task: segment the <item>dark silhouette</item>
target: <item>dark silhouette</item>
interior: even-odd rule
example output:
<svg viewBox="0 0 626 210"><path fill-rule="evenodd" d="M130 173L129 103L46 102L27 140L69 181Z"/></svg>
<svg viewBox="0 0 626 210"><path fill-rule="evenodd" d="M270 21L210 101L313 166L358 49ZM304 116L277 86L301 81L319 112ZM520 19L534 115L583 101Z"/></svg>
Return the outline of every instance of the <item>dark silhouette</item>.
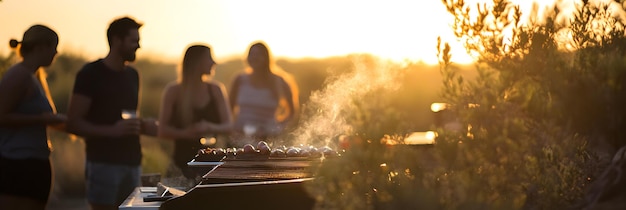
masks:
<svg viewBox="0 0 626 210"><path fill-rule="evenodd" d="M247 58L248 67L245 72L237 76L232 84L230 95L231 107L235 115L234 131L236 131L235 141L242 140L241 135L252 136L259 140L267 140L267 138L276 137L283 133L288 126L295 121L299 109L298 88L290 74L287 73L274 64L269 50L266 44L262 42L256 42L250 46ZM235 142L241 144L250 142Z"/></svg>
<svg viewBox="0 0 626 210"><path fill-rule="evenodd" d="M42 67L46 67L50 65L57 53L58 35L51 29L42 25L33 25L24 33L22 41L11 40L9 45L13 48L20 46L19 51L22 56L23 60L9 68L0 81L0 132L0 209L44 209L48 200L52 183L52 170L49 157L50 153L47 131L47 127L63 130L66 119L65 115L57 113L49 91L46 79L46 73Z"/></svg>
<svg viewBox="0 0 626 210"><path fill-rule="evenodd" d="M139 138L140 134L155 134L155 120L132 117L123 120L123 110L137 110L140 91L139 87L139 75L136 69L126 64L135 60L135 53L139 47L139 28L143 25L130 18L125 17L117 19L111 23L107 31L107 36L110 49L106 57L87 64L77 74L68 110L68 129L76 134L84 137L86 145L86 168L87 198L92 209L116 209L135 188L140 185L141 165L142 154ZM136 116L137 111L127 114Z"/></svg>
<svg viewBox="0 0 626 210"><path fill-rule="evenodd" d="M217 81L211 80L216 64L212 57L210 48L204 45L194 45L187 48L183 60L178 80L168 84L164 91L159 118L160 125L158 131L160 137L176 140L175 144L173 159L175 166L182 170L185 177L192 179L196 178L197 174L188 168L187 164L197 153L199 149L204 148L216 142L200 142L209 141L217 135L230 133L232 126L232 121L224 85Z"/></svg>

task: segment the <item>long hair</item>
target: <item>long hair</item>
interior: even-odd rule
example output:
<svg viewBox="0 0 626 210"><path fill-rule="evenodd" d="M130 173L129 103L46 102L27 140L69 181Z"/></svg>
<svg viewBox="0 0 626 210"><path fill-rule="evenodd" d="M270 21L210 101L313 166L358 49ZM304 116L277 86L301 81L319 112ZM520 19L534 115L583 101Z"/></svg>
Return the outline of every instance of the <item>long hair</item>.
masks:
<svg viewBox="0 0 626 210"><path fill-rule="evenodd" d="M212 53L209 47L205 45L194 45L187 48L179 72L178 81L180 85L181 83L180 97L176 99L178 100L176 113L180 116L180 121L183 126L190 125L193 121L193 111L192 100L193 98L190 91L192 83L191 81L195 81L193 77L201 76L195 73L196 69L195 68L199 61L204 58L205 53Z"/></svg>
<svg viewBox="0 0 626 210"><path fill-rule="evenodd" d="M36 76L37 78L40 82L47 99L48 99L50 105L52 109L52 112L56 114L57 112L56 107L52 99L52 98L47 81L47 73L44 68L39 68L37 72L36 71Z"/></svg>
<svg viewBox="0 0 626 210"><path fill-rule="evenodd" d="M270 77L272 80L271 90L273 95L278 101L279 106L275 114L276 119L280 122L286 119L290 115L295 115L299 108L299 96L297 84L294 79L292 75L285 71L276 64L273 59L271 52L266 43L262 41L258 41L249 46L248 57L253 48L259 48L264 58L263 62L264 68L268 69L272 75L276 76L283 79L286 83L292 94L291 99L287 99L287 95L279 85L280 85L279 81L273 79L275 77ZM293 106L293 110L288 107L288 100L292 100L294 102ZM249 65L246 70L247 74L251 74L254 70Z"/></svg>

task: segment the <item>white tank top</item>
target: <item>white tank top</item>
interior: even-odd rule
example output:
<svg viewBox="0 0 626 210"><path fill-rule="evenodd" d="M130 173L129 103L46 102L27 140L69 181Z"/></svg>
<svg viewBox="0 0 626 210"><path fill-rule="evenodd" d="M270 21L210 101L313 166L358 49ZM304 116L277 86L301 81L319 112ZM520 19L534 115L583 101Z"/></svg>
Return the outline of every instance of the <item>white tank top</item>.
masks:
<svg viewBox="0 0 626 210"><path fill-rule="evenodd" d="M278 99L272 94L272 90L268 88L259 88L255 87L251 84L249 76L243 76L240 85L237 99L236 100L239 110L237 117L235 121L235 125L239 130L243 130L244 126L253 126L257 131L261 129L267 133L274 133L279 132L278 124L275 118L275 114L278 106Z"/></svg>

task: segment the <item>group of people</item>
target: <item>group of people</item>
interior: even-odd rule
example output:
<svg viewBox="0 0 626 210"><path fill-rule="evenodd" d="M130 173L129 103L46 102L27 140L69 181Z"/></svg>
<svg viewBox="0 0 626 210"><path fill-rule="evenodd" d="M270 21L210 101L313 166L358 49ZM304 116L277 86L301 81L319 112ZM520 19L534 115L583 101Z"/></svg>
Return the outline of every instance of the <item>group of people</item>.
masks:
<svg viewBox="0 0 626 210"><path fill-rule="evenodd" d="M66 116L57 112L46 81L44 67L51 65L57 53L59 38L55 31L44 25L34 25L25 32L21 41L11 40L11 47L18 48L23 61L11 66L0 79L0 178L0 209L45 209L52 184L53 171L50 162L50 145L47 134L48 127L80 136L85 140L86 159L85 170L87 199L92 209L116 209L140 183L142 154L139 135L150 135L174 140L173 163L182 170L203 145L200 140L214 135L226 134L236 140L241 136L266 138L280 135L289 124L294 122L298 111L298 92L292 78L280 70L271 60L271 54L266 44L262 42L253 43L248 50L246 72L236 76L229 93L222 83L211 79L216 65L210 46L203 44L193 44L186 49L180 67L179 78L165 86L158 118L122 117L124 109L139 113L140 78L138 70L127 64L135 60L140 38L139 31L142 24L129 17L122 17L113 21L107 30L109 52L105 57L84 65L77 73Z"/></svg>

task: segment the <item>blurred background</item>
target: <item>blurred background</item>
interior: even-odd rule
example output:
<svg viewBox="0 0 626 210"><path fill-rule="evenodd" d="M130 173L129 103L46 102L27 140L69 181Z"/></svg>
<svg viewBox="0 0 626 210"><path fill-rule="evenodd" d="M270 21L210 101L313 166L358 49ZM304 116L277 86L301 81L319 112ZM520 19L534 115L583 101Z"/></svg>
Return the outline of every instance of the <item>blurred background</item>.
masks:
<svg viewBox="0 0 626 210"><path fill-rule="evenodd" d="M356 66L365 64L364 60L372 61L369 65L380 62L395 66L391 69L385 68L386 74L393 75L401 73L404 77L394 81L396 88L382 92L378 95L362 99L362 103L372 103L383 98L389 98L395 102L388 109L400 112L396 121L406 123L399 128L395 124L383 125L378 129L390 131L396 130L405 132L414 131L425 131L431 128L433 121L431 103L439 101L438 92L442 85L438 66L430 65L422 62L401 64L381 60L373 55L363 54L350 55L321 58L307 58L297 59L277 58L277 64L294 76L300 91L300 102L305 105L309 104L309 98L313 95L322 93L326 85L335 78L354 73ZM50 139L53 146L52 158L54 170L54 186L50 206L58 209L69 208L73 205L82 205L84 197L84 142L80 139L60 132L52 131ZM142 92L141 99L140 116L157 118L162 91L167 83L175 80L178 67L176 63L165 62L148 57L142 57L132 64L140 71ZM80 55L68 53L60 53L48 70L48 80L52 96L60 113L66 112L76 73L88 60ZM159 173L166 176L173 146L171 141L153 137L143 136L141 140L144 158L142 163L143 173ZM217 67L214 79L229 87L235 75L242 72L245 64L243 59L222 60ZM2 58L2 71L10 64L18 60L13 52ZM381 79L363 78L363 84L373 83ZM353 88L354 84L344 84L341 88ZM324 100L341 101L336 98L329 98ZM352 100L352 97L332 96L348 99ZM344 107L346 111L350 112L350 107ZM71 200L75 200L76 204L72 204Z"/></svg>
<svg viewBox="0 0 626 210"><path fill-rule="evenodd" d="M317 200L317 209L404 209L408 206L428 209L624 209L626 157L626 108L626 35L626 1L506 1L454 0L432 1L331 1L301 2L281 0L259 1L128 1L116 0L104 2L70 1L1 0L0 16L3 20L0 40L19 39L24 30L34 23L47 24L58 31L61 38L60 53L48 71L51 92L60 112L65 112L76 72L86 63L106 55L105 27L116 17L130 15L143 22L138 60L132 63L141 73L141 117L157 117L162 88L174 79L183 50L191 43L202 42L212 45L219 64L214 78L229 87L234 76L244 69L243 55L252 40L266 41L274 54L278 65L295 77L303 107L300 124L289 136L293 143L332 142L335 134L349 134L351 146L340 158L329 160L312 170L316 179L306 189ZM51 209L84 209L83 141L61 133L52 133L51 138L54 149L52 156L55 172L55 183L50 204ZM172 142L156 138L142 137L144 173L167 173ZM435 145L426 149L403 146L408 135L416 131L436 131ZM0 48L0 73L18 60L12 50ZM447 104L443 112L431 110L431 105L440 102Z"/></svg>

